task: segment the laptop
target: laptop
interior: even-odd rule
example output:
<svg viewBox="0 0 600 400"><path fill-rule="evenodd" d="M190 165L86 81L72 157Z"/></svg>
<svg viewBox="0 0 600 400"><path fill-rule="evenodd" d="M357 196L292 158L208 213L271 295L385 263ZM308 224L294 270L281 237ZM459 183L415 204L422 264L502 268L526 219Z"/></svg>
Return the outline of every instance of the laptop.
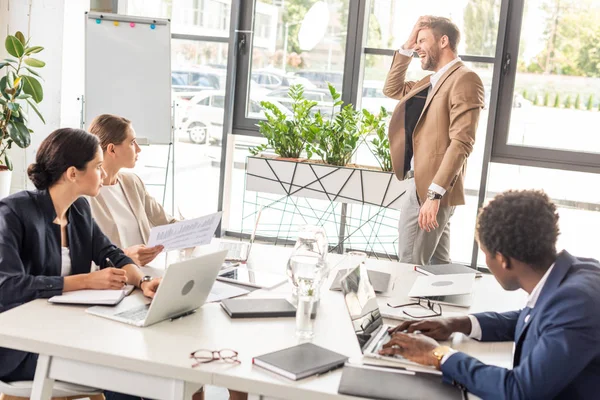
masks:
<svg viewBox="0 0 600 400"><path fill-rule="evenodd" d="M177 318L191 313L204 304L209 294L226 255L227 251L221 250L184 261L171 264L166 270L153 300L136 296L126 297L117 307L95 306L85 310L90 314L110 319L140 327L146 327L170 318Z"/></svg>
<svg viewBox="0 0 600 400"><path fill-rule="evenodd" d="M422 369L422 365L410 361L403 357L397 356L380 355L379 352L382 348L384 344L390 340L391 336L388 332L391 326L383 323L375 292L373 287L369 279L367 270L364 265L360 265L350 270L341 280L341 285L347 310L351 320L359 345L364 356L370 358L374 358L390 362L394 362L416 366Z"/></svg>
<svg viewBox="0 0 600 400"><path fill-rule="evenodd" d="M238 241L232 241L222 240L219 244L219 248L223 249L228 251L226 256L225 261L230 262L237 262L246 263L249 257L251 248L254 241L257 229L262 211L263 207L261 207L258 211L254 227L250 239L249 243Z"/></svg>
<svg viewBox="0 0 600 400"><path fill-rule="evenodd" d="M415 281L411 289L408 294L409 297L416 298L424 298L437 303L469 308L471 306L473 287L476 276L475 274L460 274L431 275L427 276L419 276Z"/></svg>

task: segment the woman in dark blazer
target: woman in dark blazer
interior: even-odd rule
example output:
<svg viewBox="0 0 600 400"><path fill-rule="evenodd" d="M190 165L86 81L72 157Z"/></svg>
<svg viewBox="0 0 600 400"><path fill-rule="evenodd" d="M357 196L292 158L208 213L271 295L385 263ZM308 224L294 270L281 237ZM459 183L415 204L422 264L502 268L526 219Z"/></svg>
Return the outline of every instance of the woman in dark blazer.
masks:
<svg viewBox="0 0 600 400"><path fill-rule="evenodd" d="M106 175L102 167L103 154L96 137L82 130L65 128L54 131L41 144L36 155L36 162L30 165L27 172L37 190L19 192L0 201L0 313L37 298L47 298L67 292L84 289L118 289L129 283L141 288L145 296L153 297L161 280L142 281L143 275L137 266L102 233L92 218L89 203L82 196L96 196ZM37 359L36 354L0 348L0 381L33 380ZM100 271L90 272L92 260L101 267ZM106 393L108 400L127 395Z"/></svg>

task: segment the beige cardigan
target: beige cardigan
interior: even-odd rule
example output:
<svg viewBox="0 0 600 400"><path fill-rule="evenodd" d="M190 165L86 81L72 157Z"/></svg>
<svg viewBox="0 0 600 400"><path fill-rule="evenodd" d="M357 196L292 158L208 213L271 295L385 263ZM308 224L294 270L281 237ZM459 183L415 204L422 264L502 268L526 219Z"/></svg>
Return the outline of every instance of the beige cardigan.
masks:
<svg viewBox="0 0 600 400"><path fill-rule="evenodd" d="M140 230L144 243L140 244L147 244L151 228L176 222L177 220L166 213L164 209L147 191L142 181L136 174L130 173L119 173L117 180L117 184L121 185L126 198L138 222ZM122 248L118 222L115 221L106 203L101 194L88 199L90 203L93 217L100 228L103 232L117 247Z"/></svg>

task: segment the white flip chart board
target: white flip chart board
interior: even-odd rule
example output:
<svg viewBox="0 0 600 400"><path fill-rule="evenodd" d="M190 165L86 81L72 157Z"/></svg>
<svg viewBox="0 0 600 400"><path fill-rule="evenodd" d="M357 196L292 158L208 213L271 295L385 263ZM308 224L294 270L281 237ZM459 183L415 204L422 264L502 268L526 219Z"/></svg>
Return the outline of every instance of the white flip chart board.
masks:
<svg viewBox="0 0 600 400"><path fill-rule="evenodd" d="M170 21L165 19L135 17L106 13L89 12L85 17L85 102L84 125L86 130L95 116L102 114L115 114L131 120L139 140L155 144L167 144L171 142L171 108Z"/></svg>

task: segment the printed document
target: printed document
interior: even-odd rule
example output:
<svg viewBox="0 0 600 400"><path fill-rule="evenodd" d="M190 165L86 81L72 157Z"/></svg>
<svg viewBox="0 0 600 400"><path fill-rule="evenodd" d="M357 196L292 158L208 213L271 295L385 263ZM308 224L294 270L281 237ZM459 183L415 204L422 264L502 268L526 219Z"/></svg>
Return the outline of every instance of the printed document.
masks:
<svg viewBox="0 0 600 400"><path fill-rule="evenodd" d="M220 212L198 218L152 228L150 234L148 247L153 247L159 245L163 245L166 251L180 249L209 244L221 219L221 212Z"/></svg>

